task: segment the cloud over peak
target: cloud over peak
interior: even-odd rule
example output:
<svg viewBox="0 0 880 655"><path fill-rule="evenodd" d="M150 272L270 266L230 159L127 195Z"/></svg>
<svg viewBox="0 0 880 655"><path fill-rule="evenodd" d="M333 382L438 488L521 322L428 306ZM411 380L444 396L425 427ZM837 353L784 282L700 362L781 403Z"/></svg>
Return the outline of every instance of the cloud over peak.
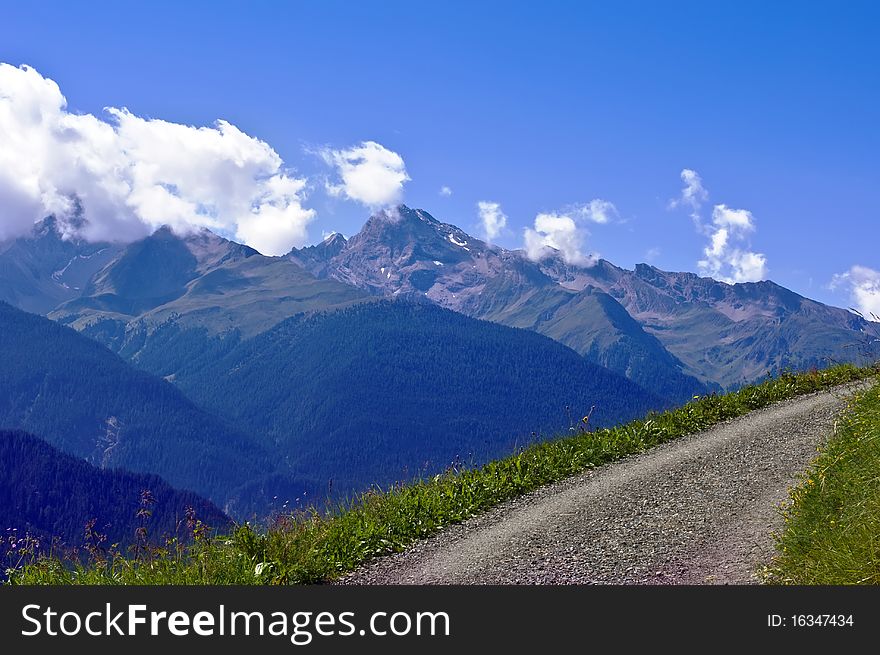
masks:
<svg viewBox="0 0 880 655"><path fill-rule="evenodd" d="M854 265L846 272L834 275L830 285L831 289L845 288L848 292L850 300L853 304L855 309L861 313L866 319L880 321L880 271L861 265Z"/></svg>
<svg viewBox="0 0 880 655"><path fill-rule="evenodd" d="M306 229L315 212L303 207L305 181L285 170L282 159L268 144L219 119L213 127L196 127L136 116L125 108L107 108L107 118L68 112L66 100L57 84L28 66L16 67L0 63L0 180L0 203L4 208L0 239L27 234L38 219L54 214L65 233L93 240L129 241L147 235L163 224L183 232L206 227L242 241L266 254L281 254L306 241Z"/></svg>
<svg viewBox="0 0 880 655"><path fill-rule="evenodd" d="M328 148L318 152L326 163L334 167L338 176L338 182L328 182L326 186L328 193L359 202L371 208L377 208L397 204L402 198L404 185L411 179L407 173L403 157L374 141L365 141L351 148L335 150Z"/></svg>
<svg viewBox="0 0 880 655"><path fill-rule="evenodd" d="M767 271L765 255L744 249L747 236L755 230L755 223L750 211L742 209L732 209L723 204L714 206L711 226L707 228L709 243L704 250L704 259L698 262L700 273L728 283L753 282L765 279Z"/></svg>
<svg viewBox="0 0 880 655"><path fill-rule="evenodd" d="M711 222L704 223L702 215L703 204L709 200L709 194L703 185L701 176L693 169L682 169L680 176L684 185L679 197L669 202L669 209L686 207L698 233L706 237L708 242L703 251L703 258L696 263L701 274L727 283L756 282L766 279L768 270L766 255L750 250L749 236L756 231L756 223L751 212L744 209L733 209L724 204L714 204Z"/></svg>
<svg viewBox="0 0 880 655"><path fill-rule="evenodd" d="M534 229L526 228L524 232L524 245L527 256L534 261L539 261L551 255L554 250L558 251L566 263L583 266L593 266L596 261L595 255L583 253L583 251L588 232L576 223L571 216L555 212L538 214L534 221Z"/></svg>
<svg viewBox="0 0 880 655"><path fill-rule="evenodd" d="M599 224L606 224L615 220L620 216L613 202L601 199L594 199L587 203L570 205L558 211L539 213L534 220L534 229L526 228L524 232L524 245L527 256L536 262L547 257L555 250L559 252L565 262L569 264L590 267L598 261L598 254L585 252L587 241L590 235L584 224L588 222Z"/></svg>
<svg viewBox="0 0 880 655"><path fill-rule="evenodd" d="M507 216L501 209L501 203L485 201L478 201L477 206L478 213L481 223L482 231L486 241L490 242L499 236L507 224Z"/></svg>

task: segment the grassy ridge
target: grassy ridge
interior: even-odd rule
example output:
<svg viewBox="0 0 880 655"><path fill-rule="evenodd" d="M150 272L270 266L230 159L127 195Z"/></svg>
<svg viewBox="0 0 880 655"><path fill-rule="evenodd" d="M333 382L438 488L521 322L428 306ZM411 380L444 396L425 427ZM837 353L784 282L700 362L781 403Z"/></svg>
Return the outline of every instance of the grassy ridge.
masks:
<svg viewBox="0 0 880 655"><path fill-rule="evenodd" d="M620 426L577 434L528 447L516 454L476 469L454 470L419 483L397 487L385 492L367 492L352 504L326 517L314 512L300 512L280 517L271 529L260 533L244 525L226 537L208 538L203 531L190 547L174 542L141 551L136 558L115 553L92 553L86 561L67 561L51 555L10 573L12 584L285 584L318 582L334 578L373 557L396 552L450 524L460 522L498 504L549 483L644 450L782 400L872 376L878 371L846 365L797 375L787 374L727 395L701 397L683 407Z"/></svg>
<svg viewBox="0 0 880 655"><path fill-rule="evenodd" d="M772 584L804 584L808 585L841 584L880 584L880 384L858 396L839 425L835 433L803 476L800 484L790 492L792 502L784 509L785 525L782 534L777 537L778 556L764 572L765 581Z"/></svg>

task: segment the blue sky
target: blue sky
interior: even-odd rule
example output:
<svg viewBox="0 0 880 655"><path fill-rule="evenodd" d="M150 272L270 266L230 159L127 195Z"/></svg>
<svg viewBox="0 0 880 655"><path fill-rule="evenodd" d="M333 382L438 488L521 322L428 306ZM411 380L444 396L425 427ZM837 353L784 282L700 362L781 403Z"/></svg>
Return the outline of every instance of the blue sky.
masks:
<svg viewBox="0 0 880 655"><path fill-rule="evenodd" d="M38 17L26 3L2 3L0 62L29 65L58 84L71 112L107 117L103 107L126 107L133 115L202 127L223 119L270 145L304 183L302 206L313 211L305 239L314 242L331 229L353 234L371 210L345 194L330 156L373 140L406 162L402 200L479 234L478 201L498 202L508 222L494 241L517 248L538 215L574 217L582 246L628 268L646 259L663 269L697 271L719 229L734 223L712 222L715 205L749 212L749 228L730 233L743 252L764 254L767 277L805 295L846 307L857 300L856 264L874 273L880 266L877 235L880 68L880 11L871 3L744 2L484 3L444 2L148 3L43 3ZM698 230L685 203L669 208L682 191L681 170L696 170L706 191ZM614 204L611 220L599 224L577 209L595 198ZM866 272L868 300L878 281Z"/></svg>

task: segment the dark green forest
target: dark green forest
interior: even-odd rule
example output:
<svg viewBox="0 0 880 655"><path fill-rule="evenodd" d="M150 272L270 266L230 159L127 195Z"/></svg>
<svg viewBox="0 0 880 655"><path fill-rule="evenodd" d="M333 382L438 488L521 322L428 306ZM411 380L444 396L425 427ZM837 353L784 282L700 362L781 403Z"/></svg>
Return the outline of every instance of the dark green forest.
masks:
<svg viewBox="0 0 880 655"><path fill-rule="evenodd" d="M176 487L194 490L238 517L265 513L275 495L300 493L300 489L270 452L256 443L250 436L196 406L171 384L130 366L100 344L50 320L14 309L0 302L0 428L24 430L37 435L59 449L102 468L122 467L136 472L158 474Z"/></svg>
<svg viewBox="0 0 880 655"><path fill-rule="evenodd" d="M396 482L442 471L454 463L476 464L583 424L581 419L593 409L590 427L614 424L663 407L665 402L624 378L590 363L570 349L535 333L477 320L431 305L383 302L322 314L299 315L248 341L239 341L235 335L210 339L198 331L180 331L171 324L141 344L136 363L160 375L174 374L175 383L199 405L262 438L263 445L283 456L297 477L340 493Z"/></svg>
<svg viewBox="0 0 880 655"><path fill-rule="evenodd" d="M607 426L663 407L665 402L619 375L590 363L570 349L535 333L477 320L430 305L384 302L325 313L298 315L247 341L235 333L209 338L203 330L180 330L174 322L126 341L134 367L97 342L46 319L0 305L0 428L21 429L37 435L61 450L103 468L118 467L162 476L170 485L200 493L237 518L263 517L274 510L339 499L353 492L433 474L453 466L479 464L536 441L586 427L581 419L592 411L589 427ZM98 333L111 325L95 325Z"/></svg>
<svg viewBox="0 0 880 655"><path fill-rule="evenodd" d="M231 520L212 503L192 492L174 489L158 476L132 473L121 469L101 470L78 458L62 453L37 437L20 431L0 431L0 462L3 474L0 478L0 527L4 532L1 536L8 550L11 536L23 539L27 533L39 540L45 549L56 536L65 547L94 546L106 549L117 542L122 550L138 540L137 530L144 527L143 541L161 539L163 535L185 538L193 532L187 525L188 508L192 509L189 522L196 519L216 530L227 530ZM86 537L87 522L92 535Z"/></svg>

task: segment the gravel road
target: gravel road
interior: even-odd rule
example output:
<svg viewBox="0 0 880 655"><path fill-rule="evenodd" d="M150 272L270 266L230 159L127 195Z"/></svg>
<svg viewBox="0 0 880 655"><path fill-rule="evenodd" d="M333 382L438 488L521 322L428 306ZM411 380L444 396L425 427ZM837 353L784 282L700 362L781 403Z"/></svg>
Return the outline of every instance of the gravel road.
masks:
<svg viewBox="0 0 880 655"><path fill-rule="evenodd" d="M757 582L754 571L774 554L771 532L782 527L777 506L787 499L787 490L816 454L816 447L831 434L835 420L849 396L861 383L782 402L637 455L549 486L509 502L471 520L452 527L402 553L376 560L338 581L342 584L748 584Z"/></svg>

